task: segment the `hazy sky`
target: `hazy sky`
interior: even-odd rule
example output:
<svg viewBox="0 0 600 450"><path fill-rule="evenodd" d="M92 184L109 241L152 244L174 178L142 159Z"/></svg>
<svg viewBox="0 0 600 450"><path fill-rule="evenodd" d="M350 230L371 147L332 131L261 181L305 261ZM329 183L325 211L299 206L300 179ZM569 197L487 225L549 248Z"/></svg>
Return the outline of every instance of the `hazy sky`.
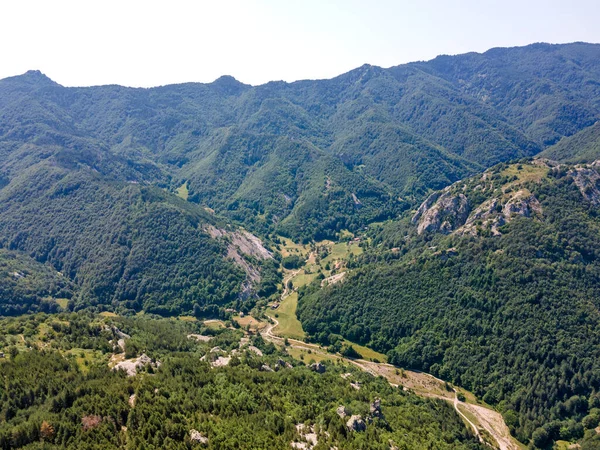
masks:
<svg viewBox="0 0 600 450"><path fill-rule="evenodd" d="M294 80L312 78L329 78L367 63L387 67L411 61L431 59L439 54L454 54L472 51L484 51L492 47L522 45L540 41L556 43L577 41L600 42L600 0L582 0L423 0L419 1L391 0L308 0L302 1L272 0L165 1L109 0L2 0L0 6L0 79L37 68L62 85L76 86L114 83L131 86L151 86L189 81L209 82L226 73L245 83L258 84L273 80Z"/></svg>

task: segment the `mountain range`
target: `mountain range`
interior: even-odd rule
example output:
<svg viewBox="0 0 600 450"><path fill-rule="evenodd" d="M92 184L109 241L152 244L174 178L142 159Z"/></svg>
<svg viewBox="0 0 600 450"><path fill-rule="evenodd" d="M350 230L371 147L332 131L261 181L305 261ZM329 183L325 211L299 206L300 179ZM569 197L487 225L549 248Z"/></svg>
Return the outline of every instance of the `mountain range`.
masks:
<svg viewBox="0 0 600 450"><path fill-rule="evenodd" d="M513 435L542 449L558 439L594 439L589 431L600 423L599 280L600 154L600 44L579 43L555 45L541 43L517 48L500 48L386 68L365 65L335 78L248 86L226 75L209 84L190 83L145 89L116 86L63 87L36 70L0 81L0 315L81 310L223 318L230 307L245 313L278 297L283 278L278 244L283 237L302 244L357 236L365 252L348 262L348 275L332 287L316 282L299 290L298 316L310 339L326 346L343 338L380 350L397 366L427 371L470 390L502 413Z"/></svg>

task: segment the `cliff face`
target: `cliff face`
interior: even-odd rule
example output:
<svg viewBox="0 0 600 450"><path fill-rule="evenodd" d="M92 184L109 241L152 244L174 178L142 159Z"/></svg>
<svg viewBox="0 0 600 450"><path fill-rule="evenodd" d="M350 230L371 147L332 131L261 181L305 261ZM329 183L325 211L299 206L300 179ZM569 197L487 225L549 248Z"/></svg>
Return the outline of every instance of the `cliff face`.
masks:
<svg viewBox="0 0 600 450"><path fill-rule="evenodd" d="M417 224L418 232L420 234L426 231L449 233L453 231L459 226L465 223L469 214L469 203L467 198L463 194L451 195L448 191L441 194L432 194L421 206L412 219L413 224Z"/></svg>
<svg viewBox="0 0 600 450"><path fill-rule="evenodd" d="M539 201L531 191L537 183L544 181L551 182L551 175L559 178L566 175L582 194L582 200L597 206L600 202L600 160L590 164L568 165L540 159L528 163L522 164L505 165L490 169L481 175L457 182L441 191L433 193L422 203L413 217L412 222L417 228L418 235L425 232L469 234L477 235L485 230L495 235L501 234L499 228L519 216L536 219L543 219L543 211Z"/></svg>
<svg viewBox="0 0 600 450"><path fill-rule="evenodd" d="M490 169L479 176L460 181L441 191L432 194L421 204L411 221L417 228L418 235L427 232L450 234L451 233L477 235L482 233L501 234L500 228L517 217L525 217L537 220L543 220L543 209L538 199L534 193L536 185L566 176L579 189L583 200L596 205L600 204L600 162L571 166L544 160L535 160L529 163L522 164L504 165Z"/></svg>

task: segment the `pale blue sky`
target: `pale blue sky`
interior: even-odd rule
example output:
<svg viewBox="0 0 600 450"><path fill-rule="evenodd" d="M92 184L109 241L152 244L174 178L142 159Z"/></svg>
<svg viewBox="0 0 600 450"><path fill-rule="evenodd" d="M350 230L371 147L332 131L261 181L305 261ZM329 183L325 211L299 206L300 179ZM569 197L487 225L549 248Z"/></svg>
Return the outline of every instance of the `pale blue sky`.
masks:
<svg viewBox="0 0 600 450"><path fill-rule="evenodd" d="M300 79L330 78L366 63L386 67L416 60L430 59L440 54L456 54L471 51L484 51L492 47L523 45L534 42L560 43L577 41L600 42L600 1L585 0L502 0L423 1L385 0L311 0L299 1L271 0L169 1L107 0L8 0L0 3L0 78L38 69L63 85L74 86L116 83L131 86L152 86L188 81L209 82L226 73L245 83L258 84L273 80L291 81Z"/></svg>

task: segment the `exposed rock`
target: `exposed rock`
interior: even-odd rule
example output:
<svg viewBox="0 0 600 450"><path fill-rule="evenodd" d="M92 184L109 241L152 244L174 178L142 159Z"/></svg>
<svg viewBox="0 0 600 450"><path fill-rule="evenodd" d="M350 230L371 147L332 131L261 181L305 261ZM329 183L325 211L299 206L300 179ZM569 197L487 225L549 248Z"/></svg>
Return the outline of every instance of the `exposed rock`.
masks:
<svg viewBox="0 0 600 450"><path fill-rule="evenodd" d="M535 213L541 214L541 206L535 196L529 195L524 191L518 191L504 206L502 210L505 219L509 221L513 216L518 215L526 217L530 217Z"/></svg>
<svg viewBox="0 0 600 450"><path fill-rule="evenodd" d="M308 427L307 425L303 424L296 424L296 430L299 435L305 442L294 442L291 444L293 448L300 449L311 449L315 447L318 443L318 437L313 426Z"/></svg>
<svg viewBox="0 0 600 450"><path fill-rule="evenodd" d="M412 219L413 223L417 224L417 231L419 235L427 231L436 232L449 233L463 225L467 220L469 213L469 202L464 194L452 195L447 191L442 194L437 193L431 195L420 207Z"/></svg>
<svg viewBox="0 0 600 450"><path fill-rule="evenodd" d="M128 402L131 408L135 407L136 395L137 394L132 394L129 398Z"/></svg>
<svg viewBox="0 0 600 450"><path fill-rule="evenodd" d="M600 204L600 190L598 189L600 178L600 176L595 169L587 167L577 167L568 173L573 177L574 182L585 199L594 205ZM594 165L598 162L597 160Z"/></svg>
<svg viewBox="0 0 600 450"><path fill-rule="evenodd" d="M228 242L227 253L227 257L231 259L246 272L247 277L242 286L240 297L244 299L248 298L255 294L252 287L261 281L261 276L259 270L245 259L243 255L247 255L263 260L272 258L272 253L264 247L261 240L247 231L241 229L232 231L217 228L209 224L205 229L208 234L215 239L222 239L227 238Z"/></svg>
<svg viewBox="0 0 600 450"><path fill-rule="evenodd" d="M210 351L210 353L217 353L222 352L222 349L220 347L216 346L217 347L213 347Z"/></svg>
<svg viewBox="0 0 600 450"><path fill-rule="evenodd" d="M196 334L188 334L187 337L189 339L195 339L196 341L203 342L207 342L213 339L213 337L211 336L207 336Z"/></svg>
<svg viewBox="0 0 600 450"><path fill-rule="evenodd" d="M326 371L326 367L323 364L319 363L314 363L310 365L310 369L318 373L323 373Z"/></svg>
<svg viewBox="0 0 600 450"><path fill-rule="evenodd" d="M347 428L351 431L354 431L361 432L366 430L366 424L365 422L360 415L352 415L346 424Z"/></svg>
<svg viewBox="0 0 600 450"><path fill-rule="evenodd" d="M339 405L336 411L338 415L342 418L346 417L348 414L348 412L344 405Z"/></svg>
<svg viewBox="0 0 600 450"><path fill-rule="evenodd" d="M208 445L209 441L208 438L198 431L194 429L190 429L190 439L192 442L199 443L204 445Z"/></svg>
<svg viewBox="0 0 600 450"><path fill-rule="evenodd" d="M378 398L376 398L370 405L370 413L376 415L382 414L381 413L381 400Z"/></svg>
<svg viewBox="0 0 600 450"><path fill-rule="evenodd" d="M321 286L332 285L342 281L345 276L346 272L342 272L337 274L336 274L326 278L321 281Z"/></svg>
<svg viewBox="0 0 600 450"><path fill-rule="evenodd" d="M357 390L360 390L361 388L362 387L360 382L352 382L350 383L351 387L352 387Z"/></svg>
<svg viewBox="0 0 600 450"><path fill-rule="evenodd" d="M231 359L231 357L227 357L219 356L218 358L211 363L212 367L221 367L226 366L230 363Z"/></svg>
<svg viewBox="0 0 600 450"><path fill-rule="evenodd" d="M275 366L276 371L277 370L285 368L293 368L293 366L289 363L280 358L279 358Z"/></svg>
<svg viewBox="0 0 600 450"><path fill-rule="evenodd" d="M255 353L257 355L262 357L263 356L263 352L258 348L252 345L251 345L247 347L248 350Z"/></svg>
<svg viewBox="0 0 600 450"><path fill-rule="evenodd" d="M152 361L147 355L143 354L140 357L132 359L127 360L120 362L113 367L113 370L125 370L128 376L135 376L138 370L148 365L152 365L154 367L158 367L161 365L158 361L154 364L152 364Z"/></svg>
<svg viewBox="0 0 600 450"><path fill-rule="evenodd" d="M263 364L260 369L261 371L270 372L274 372L274 371L269 365L265 364Z"/></svg>

